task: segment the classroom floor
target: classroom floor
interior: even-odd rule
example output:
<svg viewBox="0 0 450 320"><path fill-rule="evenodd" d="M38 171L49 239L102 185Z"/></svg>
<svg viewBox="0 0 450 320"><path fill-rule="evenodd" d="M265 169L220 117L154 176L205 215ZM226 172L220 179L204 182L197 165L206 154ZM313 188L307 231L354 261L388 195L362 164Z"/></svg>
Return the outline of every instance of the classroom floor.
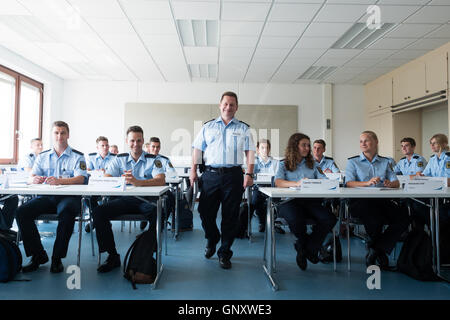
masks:
<svg viewBox="0 0 450 320"><path fill-rule="evenodd" d="M381 272L381 290L369 290L366 284L368 277L364 261L365 251L364 243L358 238L351 239L352 259L352 272L347 272L346 241L341 240L344 258L334 273L332 264L308 264L307 271L302 271L296 266L292 235L288 232L284 235L276 234L277 262L276 278L279 284L279 291L273 292L262 269L262 258L264 238L262 233L257 233L257 223L253 223L254 237L251 243L246 239L236 239L233 247L232 270L220 269L217 254L208 260L203 257L205 241L199 215L194 212L194 230L181 233L176 242L168 231L168 255L163 255L164 269L157 290L152 290L150 285L138 285L138 290L133 290L130 283L122 275L122 269L118 269L106 274L97 273L97 256L92 256L90 234L83 232L81 264L81 289L68 290L67 283L70 273L53 274L49 273L50 263L44 265L36 272L18 275L17 279L32 279L28 282L12 282L0 284L0 300L11 299L42 299L46 300L93 299L114 299L211 300L231 299L236 300L248 300L337 299L430 299L435 300L450 299L450 282L420 282L398 272ZM124 231L120 231L120 222L114 222L113 227L118 251L123 259L127 249L140 231L138 225L129 232L129 225L127 221ZM68 257L62 261L64 266L75 265L78 241L77 226L70 243ZM39 225L39 231L56 232L56 221ZM47 254L51 256L54 236L42 238ZM106 259L106 254L102 254L102 260ZM30 258L24 258L26 264Z"/></svg>

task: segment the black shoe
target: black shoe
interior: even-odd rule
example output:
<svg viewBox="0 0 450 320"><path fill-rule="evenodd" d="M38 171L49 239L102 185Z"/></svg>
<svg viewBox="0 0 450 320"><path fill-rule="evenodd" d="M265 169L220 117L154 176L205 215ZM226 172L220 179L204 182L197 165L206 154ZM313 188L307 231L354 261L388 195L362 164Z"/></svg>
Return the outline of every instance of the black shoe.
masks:
<svg viewBox="0 0 450 320"><path fill-rule="evenodd" d="M261 232L265 232L265 223L263 223L259 224L259 226L258 231Z"/></svg>
<svg viewBox="0 0 450 320"><path fill-rule="evenodd" d="M120 255L118 254L113 254L115 255L109 254L106 260L103 264L98 267L97 271L100 273L104 273L109 272L116 268L120 267L121 265Z"/></svg>
<svg viewBox="0 0 450 320"><path fill-rule="evenodd" d="M31 272L37 270L41 264L44 264L48 262L50 260L49 259L45 250L41 254L32 256L31 259L30 263L25 266L22 267L22 272L27 273L27 272Z"/></svg>
<svg viewBox="0 0 450 320"><path fill-rule="evenodd" d="M205 257L208 259L212 257L215 254L216 250L216 243L212 243L214 242L208 240L207 245L205 249Z"/></svg>
<svg viewBox="0 0 450 320"><path fill-rule="evenodd" d="M389 270L389 259L387 255L382 251L378 250L377 252L377 256L376 261L377 261L379 266L380 266L380 269L385 270Z"/></svg>
<svg viewBox="0 0 450 320"><path fill-rule="evenodd" d="M64 267L62 263L60 258L53 258L52 256L52 261L50 271L52 273L60 273L64 271Z"/></svg>
<svg viewBox="0 0 450 320"><path fill-rule="evenodd" d="M275 232L279 233L280 234L285 234L285 232L283 228L278 225L274 225L274 228Z"/></svg>
<svg viewBox="0 0 450 320"><path fill-rule="evenodd" d="M377 253L373 248L369 248L368 253L366 255L366 267L377 264L376 263L377 257Z"/></svg>
<svg viewBox="0 0 450 320"><path fill-rule="evenodd" d="M302 271L303 269L303 271L307 269L307 264L306 253L302 246L301 246L296 243L295 242L294 247L297 252L296 259L297 264Z"/></svg>
<svg viewBox="0 0 450 320"><path fill-rule="evenodd" d="M232 266L230 259L225 258L223 257L219 257L219 263L221 268L226 269L230 269Z"/></svg>
<svg viewBox="0 0 450 320"><path fill-rule="evenodd" d="M85 227L85 232L90 233L91 229L90 223L87 223ZM93 227L92 230L94 229Z"/></svg>
<svg viewBox="0 0 450 320"><path fill-rule="evenodd" d="M143 230L145 229L148 223L147 221L141 221L140 224L140 229Z"/></svg>
<svg viewBox="0 0 450 320"><path fill-rule="evenodd" d="M316 252L315 254L305 250L306 254L305 255L308 261L309 260L311 263L316 264L320 261L319 260L318 253Z"/></svg>

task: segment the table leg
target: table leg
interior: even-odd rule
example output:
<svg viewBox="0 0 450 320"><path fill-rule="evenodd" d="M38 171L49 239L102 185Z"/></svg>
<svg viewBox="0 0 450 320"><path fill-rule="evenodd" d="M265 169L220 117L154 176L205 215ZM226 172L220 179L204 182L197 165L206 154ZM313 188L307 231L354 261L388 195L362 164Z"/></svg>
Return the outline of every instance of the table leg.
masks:
<svg viewBox="0 0 450 320"><path fill-rule="evenodd" d="M175 190L175 200L176 198L175 205L175 213L173 217L175 220L174 222L172 218L172 228L175 228L174 234L174 238L176 241L179 233L179 203L180 199L179 184L177 184Z"/></svg>
<svg viewBox="0 0 450 320"><path fill-rule="evenodd" d="M252 238L251 214L251 187L247 187L246 190L247 195L248 213L248 223L247 232L250 244L252 242Z"/></svg>
<svg viewBox="0 0 450 320"><path fill-rule="evenodd" d="M263 269L271 284L271 286L274 291L278 291L278 285L275 280L273 276L275 264L274 255L275 255L274 232L273 214L272 199L273 198L269 197L267 203L267 208L266 225L264 245ZM267 250L268 246L270 248L269 259L267 259Z"/></svg>
<svg viewBox="0 0 450 320"><path fill-rule="evenodd" d="M434 201L435 205L434 209L435 225L435 236L436 256L436 267L437 275L441 277L440 262L440 242L439 223L440 225L439 218L439 199L437 198L436 197Z"/></svg>
<svg viewBox="0 0 450 320"><path fill-rule="evenodd" d="M432 247L432 262L433 268L435 273L437 273L436 259L436 239L435 234L436 236L435 229L435 223L434 210L436 206L435 201L435 199L431 198L430 201L430 228Z"/></svg>
<svg viewBox="0 0 450 320"><path fill-rule="evenodd" d="M156 289L156 287L160 278L163 269L163 265L161 260L162 258L162 253L161 255L162 250L161 235L161 226L162 204L162 200L161 195L158 199L157 204L157 214L156 229L157 251L156 261L157 263L157 274L153 284L152 285L152 289Z"/></svg>

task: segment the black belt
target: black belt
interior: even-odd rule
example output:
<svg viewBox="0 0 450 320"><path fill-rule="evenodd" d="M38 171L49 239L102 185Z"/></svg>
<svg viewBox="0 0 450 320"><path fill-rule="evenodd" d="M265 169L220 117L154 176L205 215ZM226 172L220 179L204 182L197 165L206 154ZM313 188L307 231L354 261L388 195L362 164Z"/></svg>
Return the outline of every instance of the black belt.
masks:
<svg viewBox="0 0 450 320"><path fill-rule="evenodd" d="M220 174L232 172L239 171L243 174L242 169L240 166L228 167L223 167L215 168L210 166L206 166L205 169L207 171L220 173Z"/></svg>

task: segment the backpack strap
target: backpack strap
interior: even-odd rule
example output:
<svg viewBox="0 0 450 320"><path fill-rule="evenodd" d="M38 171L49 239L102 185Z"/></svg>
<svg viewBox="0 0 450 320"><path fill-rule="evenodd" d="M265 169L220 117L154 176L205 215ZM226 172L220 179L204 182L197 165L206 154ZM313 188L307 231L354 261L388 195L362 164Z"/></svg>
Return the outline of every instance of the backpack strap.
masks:
<svg viewBox="0 0 450 320"><path fill-rule="evenodd" d="M123 272L125 276L126 274L126 268L127 270L129 256L131 252L136 245L137 241L141 238L139 236L132 244L128 250L125 256L124 261L124 265Z"/></svg>
<svg viewBox="0 0 450 320"><path fill-rule="evenodd" d="M7 279L1 282L7 282L13 279L14 275L14 268L13 255L11 251L11 247L9 241L1 237L0 238L0 245L2 245L3 246L6 253L8 268L7 273L8 271Z"/></svg>

